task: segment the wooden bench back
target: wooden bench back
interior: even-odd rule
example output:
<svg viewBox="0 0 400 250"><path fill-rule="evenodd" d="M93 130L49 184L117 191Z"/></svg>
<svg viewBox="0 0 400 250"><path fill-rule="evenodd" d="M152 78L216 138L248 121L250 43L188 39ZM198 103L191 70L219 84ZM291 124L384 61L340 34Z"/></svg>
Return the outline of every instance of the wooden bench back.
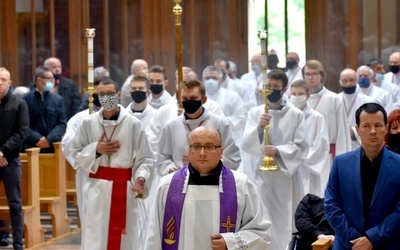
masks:
<svg viewBox="0 0 400 250"><path fill-rule="evenodd" d="M39 156L40 148L32 148L27 150L25 154L21 158L22 171L21 182L21 188L22 206L39 206ZM0 188L0 206L8 206L7 198L5 192L3 181Z"/></svg>
<svg viewBox="0 0 400 250"><path fill-rule="evenodd" d="M75 182L75 177L76 171L70 164L66 159L66 189L76 189Z"/></svg>

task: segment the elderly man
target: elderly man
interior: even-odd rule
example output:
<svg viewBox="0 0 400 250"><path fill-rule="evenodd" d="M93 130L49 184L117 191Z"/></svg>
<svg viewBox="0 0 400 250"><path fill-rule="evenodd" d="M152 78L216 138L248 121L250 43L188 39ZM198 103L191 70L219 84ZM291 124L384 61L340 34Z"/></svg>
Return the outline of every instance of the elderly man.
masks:
<svg viewBox="0 0 400 250"><path fill-rule="evenodd" d="M51 71L54 77L54 86L51 92L56 93L63 97L65 111L67 119L68 120L79 111L79 108L81 104L81 99L78 87L75 84L72 80L66 78L61 75L62 71L62 67L61 62L58 58L50 57L45 60L44 65L46 67Z"/></svg>
<svg viewBox="0 0 400 250"><path fill-rule="evenodd" d="M216 129L204 126L193 129L189 136L188 156L189 164L180 170L162 178L158 189L151 215L145 249L189 249L196 250L211 249L215 250L236 249L267 249L270 241L269 235L271 224L254 187L248 180L246 175L233 171L225 167L220 160L223 152L221 137Z"/></svg>
<svg viewBox="0 0 400 250"><path fill-rule="evenodd" d="M131 84L130 86L132 80L135 75L140 75L146 77L148 77L149 72L148 65L146 61L142 59L137 59L132 62L131 69L131 75L128 76L123 85L121 89L121 104L123 107L127 107L131 102L132 101L130 92L131 86Z"/></svg>
<svg viewBox="0 0 400 250"><path fill-rule="evenodd" d="M335 238L333 249L351 249L355 250L364 249L381 249L390 250L399 249L400 241L400 215L399 211L400 205L400 159L399 155L388 150L384 145L384 139L387 132L387 117L385 109L377 103L365 103L356 112L356 127L361 140L361 147L353 151L337 156L334 160L325 195L325 213L329 223L335 231Z"/></svg>
<svg viewBox="0 0 400 250"><path fill-rule="evenodd" d="M400 85L400 52L395 52L390 55L389 60L390 72L386 73L384 77L384 80L387 82L392 83L398 86Z"/></svg>

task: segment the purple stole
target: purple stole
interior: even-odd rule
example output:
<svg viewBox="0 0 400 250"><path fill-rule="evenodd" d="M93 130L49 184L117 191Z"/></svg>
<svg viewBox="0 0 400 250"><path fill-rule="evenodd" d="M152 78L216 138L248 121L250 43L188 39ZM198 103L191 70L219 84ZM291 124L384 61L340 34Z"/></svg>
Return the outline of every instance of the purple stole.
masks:
<svg viewBox="0 0 400 250"><path fill-rule="evenodd" d="M188 173L188 166L185 166L174 174L171 181L167 196L164 214L163 227L163 241L162 250L177 250L179 243L179 237L181 222L181 217L186 193L183 192L187 173ZM221 172L222 178L222 188L223 192L220 192L220 233L235 232L237 216L237 207L238 207L236 186L234 176L232 171L224 166L223 167Z"/></svg>

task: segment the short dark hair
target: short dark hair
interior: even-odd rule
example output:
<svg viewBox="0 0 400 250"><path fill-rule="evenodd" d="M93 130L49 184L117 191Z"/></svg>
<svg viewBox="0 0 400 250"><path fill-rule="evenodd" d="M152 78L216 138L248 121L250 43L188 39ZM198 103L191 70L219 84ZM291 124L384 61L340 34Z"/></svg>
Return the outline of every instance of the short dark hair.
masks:
<svg viewBox="0 0 400 250"><path fill-rule="evenodd" d="M134 82L144 82L148 91L150 88L150 82L148 78L144 76L140 75L135 75L131 81L130 84L131 87L131 83Z"/></svg>
<svg viewBox="0 0 400 250"><path fill-rule="evenodd" d="M155 65L151 67L149 71L149 75L151 73L159 73L163 75L165 81L166 79L167 81L167 76L166 71L164 67L159 65Z"/></svg>
<svg viewBox="0 0 400 250"><path fill-rule="evenodd" d="M377 58L371 58L367 64L367 66L371 68L372 69L377 65L379 65L383 64L383 61Z"/></svg>
<svg viewBox="0 0 400 250"><path fill-rule="evenodd" d="M384 108L380 105L376 103L365 103L358 108L355 113L355 117L357 126L361 125L360 124L360 115L363 111L367 112L365 113L374 114L380 111L381 111L384 116L384 123L386 126L387 122L387 114Z"/></svg>
<svg viewBox="0 0 400 250"><path fill-rule="evenodd" d="M267 78L271 78L277 80L281 80L283 84L283 88L287 87L288 83L288 78L286 74L286 73L279 69L273 69L267 74Z"/></svg>
<svg viewBox="0 0 400 250"><path fill-rule="evenodd" d="M110 85L110 84L114 85L114 86L116 90L117 93L119 90L118 86L115 81L114 82L111 78L105 77L100 81L99 86L102 85Z"/></svg>

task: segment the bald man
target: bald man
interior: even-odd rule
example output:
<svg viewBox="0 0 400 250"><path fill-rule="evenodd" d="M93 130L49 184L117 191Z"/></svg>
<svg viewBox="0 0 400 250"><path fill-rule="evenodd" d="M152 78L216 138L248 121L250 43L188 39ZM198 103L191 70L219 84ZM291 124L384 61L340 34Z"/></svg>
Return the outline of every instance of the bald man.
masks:
<svg viewBox="0 0 400 250"><path fill-rule="evenodd" d="M162 178L156 194L154 206L151 211L150 220L145 249L189 249L196 250L211 249L215 250L236 249L267 249L270 242L270 232L271 224L267 214L262 205L255 189L244 174L230 170L223 165L221 161L223 150L221 146L221 138L217 130L210 127L202 126L193 130L189 135L188 156L189 164L180 170Z"/></svg>
<svg viewBox="0 0 400 250"><path fill-rule="evenodd" d="M384 79L384 81L390 82L399 86L400 84L400 52L395 52L390 55L389 60L390 72L386 73Z"/></svg>
<svg viewBox="0 0 400 250"><path fill-rule="evenodd" d="M132 102L131 93L130 95L131 86L131 82L134 76L139 75L146 77L148 77L149 73L148 65L146 61L142 59L137 59L132 62L131 69L131 75L128 76L123 85L121 89L121 99L120 101L122 106L126 107Z"/></svg>

